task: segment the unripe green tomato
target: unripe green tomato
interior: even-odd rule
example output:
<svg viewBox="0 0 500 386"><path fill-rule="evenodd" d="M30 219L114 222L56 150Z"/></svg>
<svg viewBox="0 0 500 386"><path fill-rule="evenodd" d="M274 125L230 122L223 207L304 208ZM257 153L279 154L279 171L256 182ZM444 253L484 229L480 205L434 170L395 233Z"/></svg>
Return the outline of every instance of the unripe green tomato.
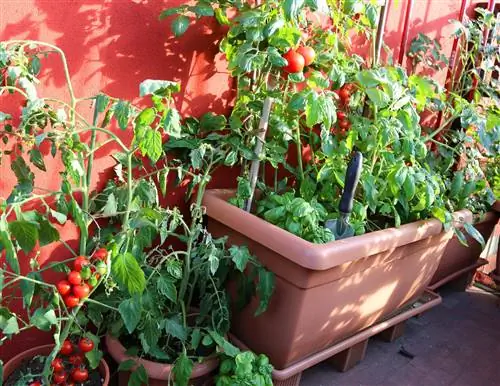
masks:
<svg viewBox="0 0 500 386"><path fill-rule="evenodd" d="M100 274L101 275L105 275L107 272L107 264L102 261L98 261L96 264L96 272Z"/></svg>
<svg viewBox="0 0 500 386"><path fill-rule="evenodd" d="M92 275L88 280L88 285L92 287L95 287L98 283L98 278L94 275Z"/></svg>
<svg viewBox="0 0 500 386"><path fill-rule="evenodd" d="M91 270L89 266L84 266L80 272L80 275L83 280L86 280L90 278L92 274Z"/></svg>

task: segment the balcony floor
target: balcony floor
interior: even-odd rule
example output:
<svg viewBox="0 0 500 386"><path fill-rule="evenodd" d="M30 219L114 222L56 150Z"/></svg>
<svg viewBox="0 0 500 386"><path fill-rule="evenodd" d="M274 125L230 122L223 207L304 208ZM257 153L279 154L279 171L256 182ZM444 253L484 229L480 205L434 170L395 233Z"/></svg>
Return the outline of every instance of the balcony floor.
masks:
<svg viewBox="0 0 500 386"><path fill-rule="evenodd" d="M440 291L443 298L443 302L420 317L409 320L406 325L405 335L392 343L386 343L376 338L370 339L365 359L346 373L336 372L324 362L304 372L300 386L329 386L333 385L350 386L366 385L401 386L489 386L500 385L500 298L472 286L465 292L452 292L447 288ZM408 352L414 355L413 360L401 355L398 351L403 347Z"/></svg>

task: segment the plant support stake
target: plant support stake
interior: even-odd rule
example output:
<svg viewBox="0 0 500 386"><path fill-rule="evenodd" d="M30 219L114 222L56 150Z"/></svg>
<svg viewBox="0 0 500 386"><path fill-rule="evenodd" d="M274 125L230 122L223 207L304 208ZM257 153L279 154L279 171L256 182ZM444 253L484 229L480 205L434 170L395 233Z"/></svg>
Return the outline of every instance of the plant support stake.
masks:
<svg viewBox="0 0 500 386"><path fill-rule="evenodd" d="M250 212L253 198L257 181L260 164L260 157L265 139L267 131L271 107L272 105L272 99L269 97L267 97L264 102L263 107L262 114L261 118L259 122L259 129L257 135L257 142L255 146L254 152L256 157L252 162L249 175L250 179L250 196L246 203L245 208L246 212Z"/></svg>

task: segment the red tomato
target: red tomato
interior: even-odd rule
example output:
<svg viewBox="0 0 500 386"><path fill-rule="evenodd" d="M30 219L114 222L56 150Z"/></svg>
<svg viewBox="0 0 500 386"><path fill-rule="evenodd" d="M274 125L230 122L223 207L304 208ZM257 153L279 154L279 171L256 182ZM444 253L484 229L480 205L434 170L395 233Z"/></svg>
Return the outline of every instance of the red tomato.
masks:
<svg viewBox="0 0 500 386"><path fill-rule="evenodd" d="M71 284L66 280L62 280L58 282L56 286L57 286L58 292L63 296L69 293L71 289Z"/></svg>
<svg viewBox="0 0 500 386"><path fill-rule="evenodd" d="M63 343L61 347L60 352L63 355L68 355L72 353L73 351L73 346L71 342L67 339L63 342Z"/></svg>
<svg viewBox="0 0 500 386"><path fill-rule="evenodd" d="M73 264L74 270L79 272L81 271L83 266L89 265L89 260L84 256L79 256L74 260Z"/></svg>
<svg viewBox="0 0 500 386"><path fill-rule="evenodd" d="M353 20L357 21L358 20L359 20L361 15L359 14L361 13L356 13L355 15L354 13Z"/></svg>
<svg viewBox="0 0 500 386"><path fill-rule="evenodd" d="M73 286L72 290L74 295L78 298L81 299L86 298L88 297L90 292L90 287L85 283L81 283L83 284Z"/></svg>
<svg viewBox="0 0 500 386"><path fill-rule="evenodd" d="M88 370L84 368L76 368L72 370L71 375L72 379L76 382L79 383L85 382L88 378Z"/></svg>
<svg viewBox="0 0 500 386"><path fill-rule="evenodd" d="M99 248L98 251L97 249L93 255L93 258L99 260L105 261L107 259L108 251L104 248Z"/></svg>
<svg viewBox="0 0 500 386"><path fill-rule="evenodd" d="M78 297L71 295L66 295L63 299L66 306L66 307L70 309L77 306L79 304L80 300Z"/></svg>
<svg viewBox="0 0 500 386"><path fill-rule="evenodd" d="M61 372L55 373L53 376L53 381L57 384L61 384L65 383L67 376L65 372L63 371Z"/></svg>
<svg viewBox="0 0 500 386"><path fill-rule="evenodd" d="M71 271L68 275L68 281L73 285L77 285L81 284L82 280L80 273L76 271Z"/></svg>
<svg viewBox="0 0 500 386"><path fill-rule="evenodd" d="M346 130L350 129L351 125L349 121L347 120L342 120L340 121L339 122L339 126L342 130Z"/></svg>
<svg viewBox="0 0 500 386"><path fill-rule="evenodd" d="M84 354L78 353L80 354L75 354L70 356L68 360L72 365L77 366L84 363L85 359L83 355Z"/></svg>
<svg viewBox="0 0 500 386"><path fill-rule="evenodd" d="M311 47L306 46L302 46L297 49L297 53L298 53L303 56L304 60L304 64L305 66L309 66L314 60L316 55L314 49Z"/></svg>
<svg viewBox="0 0 500 386"><path fill-rule="evenodd" d="M339 91L338 94L341 100L344 101L349 99L350 95L349 91L346 87L342 87Z"/></svg>
<svg viewBox="0 0 500 386"><path fill-rule="evenodd" d="M28 385L31 386L42 386L42 385L39 381L35 381L33 382L32 382Z"/></svg>
<svg viewBox="0 0 500 386"><path fill-rule="evenodd" d="M283 55L283 58L287 60L288 64L283 68L284 71L288 73L293 73L302 72L304 68L305 64L305 60L303 56L293 50L289 50L288 52Z"/></svg>
<svg viewBox="0 0 500 386"><path fill-rule="evenodd" d="M337 120L341 121L346 119L346 114L342 111L337 111Z"/></svg>
<svg viewBox="0 0 500 386"><path fill-rule="evenodd" d="M64 370L64 364L61 358L55 358L51 363L52 367L55 373L56 372L60 372Z"/></svg>
<svg viewBox="0 0 500 386"><path fill-rule="evenodd" d="M94 344L92 340L88 338L82 338L79 342L79 344L78 344L81 351L85 353L86 352L92 351L93 347L94 349Z"/></svg>

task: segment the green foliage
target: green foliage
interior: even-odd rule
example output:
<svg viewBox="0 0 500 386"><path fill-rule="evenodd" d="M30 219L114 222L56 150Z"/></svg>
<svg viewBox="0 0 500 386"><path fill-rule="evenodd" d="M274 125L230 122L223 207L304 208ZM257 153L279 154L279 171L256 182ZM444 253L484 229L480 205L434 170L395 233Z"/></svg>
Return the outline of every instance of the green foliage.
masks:
<svg viewBox="0 0 500 386"><path fill-rule="evenodd" d="M249 351L244 351L232 356L224 355L219 366L219 373L216 379L216 386L249 386L253 385L266 386L272 386L273 384L271 376L273 368L268 359L265 355L256 355Z"/></svg>

